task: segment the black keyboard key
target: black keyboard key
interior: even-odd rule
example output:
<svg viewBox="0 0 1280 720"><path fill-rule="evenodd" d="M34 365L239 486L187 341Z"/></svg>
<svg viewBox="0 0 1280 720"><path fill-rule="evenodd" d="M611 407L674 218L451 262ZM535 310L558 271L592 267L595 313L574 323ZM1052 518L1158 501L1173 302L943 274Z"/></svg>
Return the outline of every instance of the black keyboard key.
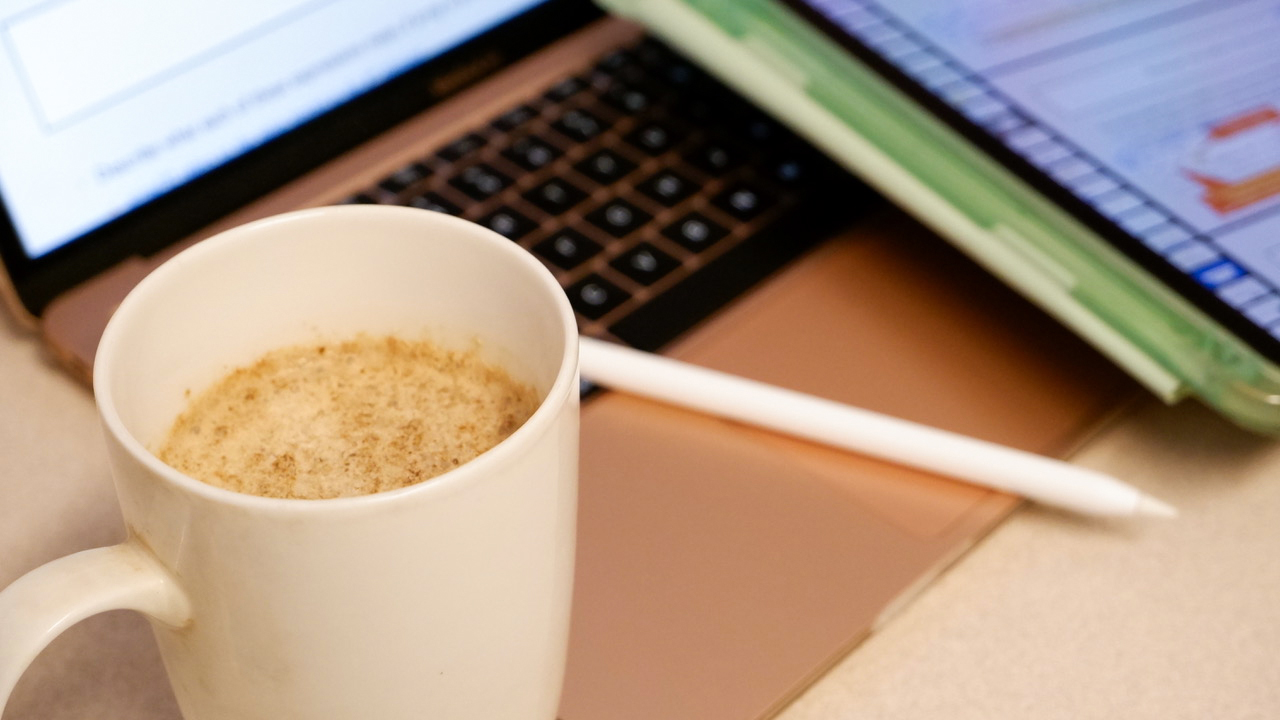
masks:
<svg viewBox="0 0 1280 720"><path fill-rule="evenodd" d="M391 174L379 183L379 188L391 194L398 194L417 182L429 176L432 172L423 163L413 163Z"/></svg>
<svg viewBox="0 0 1280 720"><path fill-rule="evenodd" d="M610 262L611 266L636 282L646 285L652 284L679 266L679 261L645 241Z"/></svg>
<svg viewBox="0 0 1280 720"><path fill-rule="evenodd" d="M549 214L558 215L568 210L588 197L587 193L565 180L558 178L552 178L525 192L522 196L531 203Z"/></svg>
<svg viewBox="0 0 1280 720"><path fill-rule="evenodd" d="M574 230L565 227L533 247L535 253L557 267L567 270L574 268L602 251L602 246Z"/></svg>
<svg viewBox="0 0 1280 720"><path fill-rule="evenodd" d="M587 220L615 237L621 238L627 235L650 220L652 216L629 202L619 198L609 202L586 215Z"/></svg>
<svg viewBox="0 0 1280 720"><path fill-rule="evenodd" d="M636 169L637 165L633 162L613 151L606 149L602 149L576 164L575 167L578 171L603 185L612 184Z"/></svg>
<svg viewBox="0 0 1280 720"><path fill-rule="evenodd" d="M554 102L562 102L582 91L587 87L587 83L582 79L575 77L570 77L561 81L549 89L543 96Z"/></svg>
<svg viewBox="0 0 1280 720"><path fill-rule="evenodd" d="M449 162L457 161L485 146L488 142L484 137L475 133L470 133L446 146L437 153L438 157Z"/></svg>
<svg viewBox="0 0 1280 720"><path fill-rule="evenodd" d="M700 213L693 212L667 227L662 231L663 235L685 248L694 252L701 252L728 235L728 230Z"/></svg>
<svg viewBox="0 0 1280 720"><path fill-rule="evenodd" d="M680 133L670 126L662 123L650 122L640 126L627 135L625 139L631 144L652 156L661 155L679 142L681 138Z"/></svg>
<svg viewBox="0 0 1280 720"><path fill-rule="evenodd" d="M767 174L780 185L787 187L812 186L816 183L825 182L838 182L842 178L847 182L848 172L809 146L793 146L769 154L765 162Z"/></svg>
<svg viewBox="0 0 1280 720"><path fill-rule="evenodd" d="M582 109L574 109L568 111L551 125L556 131L577 142L586 142L599 135L607 129L606 122L594 114Z"/></svg>
<svg viewBox="0 0 1280 720"><path fill-rule="evenodd" d="M516 140L507 148L502 151L502 155L517 165L529 171L535 171L549 164L563 154L557 147L534 135L527 135Z"/></svg>
<svg viewBox="0 0 1280 720"><path fill-rule="evenodd" d="M678 92L688 92L700 81L706 81L706 75L695 66L683 60L677 60L655 71L655 74L663 81L666 86Z"/></svg>
<svg viewBox="0 0 1280 720"><path fill-rule="evenodd" d="M758 188L744 184L738 184L728 188L712 199L712 204L739 220L749 220L758 216L770 207L774 201L771 197Z"/></svg>
<svg viewBox="0 0 1280 720"><path fill-rule="evenodd" d="M479 220L479 224L489 228L513 241L518 240L536 229L538 224L522 214L505 206L500 207Z"/></svg>
<svg viewBox="0 0 1280 720"><path fill-rule="evenodd" d="M439 194L435 192L428 192L410 200L408 204L414 207L454 215L461 215L462 209Z"/></svg>
<svg viewBox="0 0 1280 720"><path fill-rule="evenodd" d="M723 126L727 119L728 112L723 103L705 95L699 95L695 94L684 101L681 106L681 112L686 121L698 125L709 127L718 127Z"/></svg>
<svg viewBox="0 0 1280 720"><path fill-rule="evenodd" d="M651 74L665 81L672 81L675 86L684 85L691 82L696 78L702 77L703 73L665 46L652 38L646 38L636 49L634 55L637 59Z"/></svg>
<svg viewBox="0 0 1280 720"><path fill-rule="evenodd" d="M483 163L465 169L455 177L449 180L450 184L473 199L482 201L491 197L512 184L512 179Z"/></svg>
<svg viewBox="0 0 1280 720"><path fill-rule="evenodd" d="M765 176L773 179L784 186L795 187L802 183L809 183L822 176L834 176L841 173L837 165L798 137L792 136L774 144L765 152L762 163Z"/></svg>
<svg viewBox="0 0 1280 720"><path fill-rule="evenodd" d="M664 169L636 186L644 194L667 207L673 207L696 192L698 188L690 180L671 170Z"/></svg>
<svg viewBox="0 0 1280 720"><path fill-rule="evenodd" d="M539 112L529 105L520 105L500 115L492 121L493 127L504 132L509 132L517 128L536 117Z"/></svg>
<svg viewBox="0 0 1280 720"><path fill-rule="evenodd" d="M775 180L784 185L795 186L808 177L808 169L805 164L801 161L793 159L780 160L772 166L772 174Z"/></svg>
<svg viewBox="0 0 1280 720"><path fill-rule="evenodd" d="M712 141L699 146L685 155L685 159L693 166L712 176L720 176L739 166L743 161L741 152L728 144Z"/></svg>
<svg viewBox="0 0 1280 720"><path fill-rule="evenodd" d="M732 120L731 126L754 147L766 146L795 138L790 132L772 120L752 110L740 113L736 113Z"/></svg>
<svg viewBox="0 0 1280 720"><path fill-rule="evenodd" d="M602 93L602 99L611 106L623 113L631 115L639 114L651 107L653 100L649 93L633 85L619 83L612 85Z"/></svg>
<svg viewBox="0 0 1280 720"><path fill-rule="evenodd" d="M661 42L651 37L646 37L634 48L634 54L640 62L652 68L661 68L678 61L678 58L671 49Z"/></svg>
<svg viewBox="0 0 1280 720"><path fill-rule="evenodd" d="M607 57L596 65L596 71L604 75L607 79L627 83L641 82L647 79L647 72L630 51L619 51Z"/></svg>
<svg viewBox="0 0 1280 720"><path fill-rule="evenodd" d="M591 274L568 288L567 293L572 307L584 317L592 320L599 319L631 297L628 293L596 274Z"/></svg>
<svg viewBox="0 0 1280 720"><path fill-rule="evenodd" d="M338 204L377 204L379 200L367 193L359 193L343 200Z"/></svg>
<svg viewBox="0 0 1280 720"><path fill-rule="evenodd" d="M633 55L628 50L617 50L604 58L597 63L596 68L602 72L607 74L611 74L624 67L635 62Z"/></svg>

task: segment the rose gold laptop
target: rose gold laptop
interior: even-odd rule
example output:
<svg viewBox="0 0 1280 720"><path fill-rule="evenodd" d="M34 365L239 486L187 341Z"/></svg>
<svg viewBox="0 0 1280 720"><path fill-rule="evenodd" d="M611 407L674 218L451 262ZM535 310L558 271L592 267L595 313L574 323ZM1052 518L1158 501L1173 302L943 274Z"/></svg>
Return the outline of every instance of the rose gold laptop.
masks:
<svg viewBox="0 0 1280 720"><path fill-rule="evenodd" d="M414 1L280 1L239 10L211 4L97 14L80 2L36 5L0 19L0 178L5 294L13 315L43 334L53 355L85 379L102 326L123 294L151 268L182 247L217 230L287 209L342 202L397 203L461 215L496 229L542 259L561 279L587 333L1040 452L1065 454L1130 392L1129 382L1077 341L684 59L580 0ZM596 391L584 405L579 561L569 668L562 710L564 720L639 718L750 720L772 714L1014 509L1013 498L620 395ZM131 706L93 678L71 684L107 718ZM165 682L158 666L146 660L124 666L133 686Z"/></svg>

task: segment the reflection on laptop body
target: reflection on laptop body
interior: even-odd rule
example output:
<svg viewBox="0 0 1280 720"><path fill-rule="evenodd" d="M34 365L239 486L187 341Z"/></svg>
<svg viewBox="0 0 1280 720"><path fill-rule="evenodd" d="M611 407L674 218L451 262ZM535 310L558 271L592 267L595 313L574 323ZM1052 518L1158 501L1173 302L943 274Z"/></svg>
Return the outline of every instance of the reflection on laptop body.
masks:
<svg viewBox="0 0 1280 720"><path fill-rule="evenodd" d="M216 230L287 209L340 202L398 203L462 215L506 235L542 259L565 285L585 332L1044 452L1065 453L1128 386L1109 368L916 227L887 211L861 185L660 43L576 0L426 1L278 0L237 9L213 5L113 9L103 18L89 2L0 2L0 180L5 212L0 239L14 314L40 327L57 355L83 376L103 325L118 299L157 262ZM769 714L862 638L900 602L1013 508L1009 498L604 392L585 405L579 575L563 718L751 718Z"/></svg>

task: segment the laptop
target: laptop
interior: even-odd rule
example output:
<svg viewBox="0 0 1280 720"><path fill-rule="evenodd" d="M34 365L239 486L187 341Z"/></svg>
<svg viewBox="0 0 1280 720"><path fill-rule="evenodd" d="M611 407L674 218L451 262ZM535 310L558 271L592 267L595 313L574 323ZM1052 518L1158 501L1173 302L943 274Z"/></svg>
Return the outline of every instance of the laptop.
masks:
<svg viewBox="0 0 1280 720"><path fill-rule="evenodd" d="M782 127L637 27L580 0L380 0L285 0L254 4L110 5L73 2L0 4L0 240L6 305L71 373L87 381L99 333L119 300L148 271L183 248L222 229L285 210L336 203L393 203L460 215L500 232L544 261L566 288L584 333L1043 453L1065 455L1128 397L1132 385L1107 362ZM593 391L584 404L579 554L571 646L561 717L565 720L656 717L743 720L770 716L868 635L1017 506L1015 498L622 395ZM163 682L159 667L144 663L121 670L138 683ZM110 692L92 699L109 716Z"/></svg>

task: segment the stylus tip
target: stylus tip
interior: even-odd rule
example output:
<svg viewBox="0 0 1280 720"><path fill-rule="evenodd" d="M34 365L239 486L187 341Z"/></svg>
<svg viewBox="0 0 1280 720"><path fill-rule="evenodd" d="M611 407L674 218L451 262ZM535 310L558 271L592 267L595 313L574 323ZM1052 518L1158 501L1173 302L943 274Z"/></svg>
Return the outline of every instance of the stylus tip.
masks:
<svg viewBox="0 0 1280 720"><path fill-rule="evenodd" d="M1175 518L1179 514L1176 508L1169 504L1147 495L1142 495L1139 498L1136 508L1136 514L1143 515L1170 518Z"/></svg>

